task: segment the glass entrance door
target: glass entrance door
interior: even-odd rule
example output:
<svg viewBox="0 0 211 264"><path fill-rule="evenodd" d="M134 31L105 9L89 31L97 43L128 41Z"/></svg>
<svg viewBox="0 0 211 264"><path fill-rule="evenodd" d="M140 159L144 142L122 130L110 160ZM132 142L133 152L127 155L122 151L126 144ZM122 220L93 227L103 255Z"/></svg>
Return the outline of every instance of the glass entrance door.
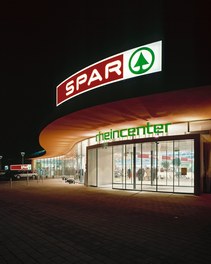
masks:
<svg viewBox="0 0 211 264"><path fill-rule="evenodd" d="M158 159L157 178L157 190L160 191L173 192L173 181L174 183L173 174L173 169L172 165L173 155L173 141L160 141L156 144L158 144Z"/></svg>
<svg viewBox="0 0 211 264"><path fill-rule="evenodd" d="M190 139L187 140L182 140L174 141L174 154L172 162L173 166L174 180L174 192L194 193L194 140Z"/></svg>
<svg viewBox="0 0 211 264"><path fill-rule="evenodd" d="M163 141L147 142L132 144L121 145L113 147L113 188L118 188L132 190L170 192L175 192L194 193L194 139L188 139L186 140L179 140Z"/></svg>
<svg viewBox="0 0 211 264"><path fill-rule="evenodd" d="M157 189L157 146L156 142L148 142L146 143L142 143L142 152L141 156L142 160L142 169L144 170L144 174L142 180L141 187L142 185L142 190L151 191L156 191Z"/></svg>
<svg viewBox="0 0 211 264"><path fill-rule="evenodd" d="M133 144L130 144L125 146L125 179L125 189L134 189L135 178L134 171L134 151Z"/></svg>

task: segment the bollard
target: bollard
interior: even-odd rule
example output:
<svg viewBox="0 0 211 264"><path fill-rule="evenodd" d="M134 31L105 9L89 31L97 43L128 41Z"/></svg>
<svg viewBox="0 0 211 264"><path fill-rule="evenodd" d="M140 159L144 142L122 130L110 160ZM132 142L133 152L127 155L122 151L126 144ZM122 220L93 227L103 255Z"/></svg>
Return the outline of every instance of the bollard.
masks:
<svg viewBox="0 0 211 264"><path fill-rule="evenodd" d="M10 187L12 190L12 178L10 178Z"/></svg>

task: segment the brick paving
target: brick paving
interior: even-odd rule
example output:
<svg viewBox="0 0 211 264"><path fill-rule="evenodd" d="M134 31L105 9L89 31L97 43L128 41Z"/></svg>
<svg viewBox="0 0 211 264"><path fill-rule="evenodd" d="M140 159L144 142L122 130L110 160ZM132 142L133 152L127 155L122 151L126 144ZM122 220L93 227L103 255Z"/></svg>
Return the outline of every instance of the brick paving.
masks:
<svg viewBox="0 0 211 264"><path fill-rule="evenodd" d="M118 263L165 264L190 263L195 264L210 263L211 259L211 194L204 194L200 196L177 194L135 192L89 187L77 184L68 184L60 179L53 179L36 182L36 180L15 182L0 182L0 264L7 264L31 264L38 263L42 264L55 263L61 264L72 263L113 264Z"/></svg>

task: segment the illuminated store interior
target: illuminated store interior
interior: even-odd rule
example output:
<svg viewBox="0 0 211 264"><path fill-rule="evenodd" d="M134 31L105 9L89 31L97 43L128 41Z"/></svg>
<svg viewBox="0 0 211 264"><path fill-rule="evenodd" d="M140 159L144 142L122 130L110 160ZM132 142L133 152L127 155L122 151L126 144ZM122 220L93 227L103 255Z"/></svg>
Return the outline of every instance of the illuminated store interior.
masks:
<svg viewBox="0 0 211 264"><path fill-rule="evenodd" d="M34 166L40 175L46 178L61 177L70 177L74 178L76 183L83 184L90 186L129 190L186 193L196 193L197 176L196 173L200 174L200 169L195 167L199 164L195 162L195 151L199 152L201 143L207 140L211 136L207 133L211 128L211 120L199 120L195 121L170 124L168 133L158 134L153 134L142 136L129 137L123 139L96 142L96 137L83 140L74 145L70 152L65 155L49 158L34 159Z"/></svg>

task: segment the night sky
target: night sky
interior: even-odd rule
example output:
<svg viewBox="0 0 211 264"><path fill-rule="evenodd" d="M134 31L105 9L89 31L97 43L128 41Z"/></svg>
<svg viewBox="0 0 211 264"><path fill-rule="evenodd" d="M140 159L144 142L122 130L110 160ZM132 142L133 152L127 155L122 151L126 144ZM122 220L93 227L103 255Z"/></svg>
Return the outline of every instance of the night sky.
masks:
<svg viewBox="0 0 211 264"><path fill-rule="evenodd" d="M160 33L159 28L172 28L172 40L182 38L196 27L200 37L210 38L210 25L210 1L160 1L120 1L59 1L46 1L6 1L0 7L1 40L0 49L1 53L0 66L1 85L0 92L1 125L0 134L0 153L3 157L3 164L21 161L20 151L26 152L26 156L43 149L39 143L39 134L42 129L49 121L54 112L58 112L55 103L55 91L57 85L71 75L88 66L107 57L137 46L137 38L144 42L144 37L151 38L150 34L154 31L155 41ZM163 25L163 17L169 18L169 25Z"/></svg>

